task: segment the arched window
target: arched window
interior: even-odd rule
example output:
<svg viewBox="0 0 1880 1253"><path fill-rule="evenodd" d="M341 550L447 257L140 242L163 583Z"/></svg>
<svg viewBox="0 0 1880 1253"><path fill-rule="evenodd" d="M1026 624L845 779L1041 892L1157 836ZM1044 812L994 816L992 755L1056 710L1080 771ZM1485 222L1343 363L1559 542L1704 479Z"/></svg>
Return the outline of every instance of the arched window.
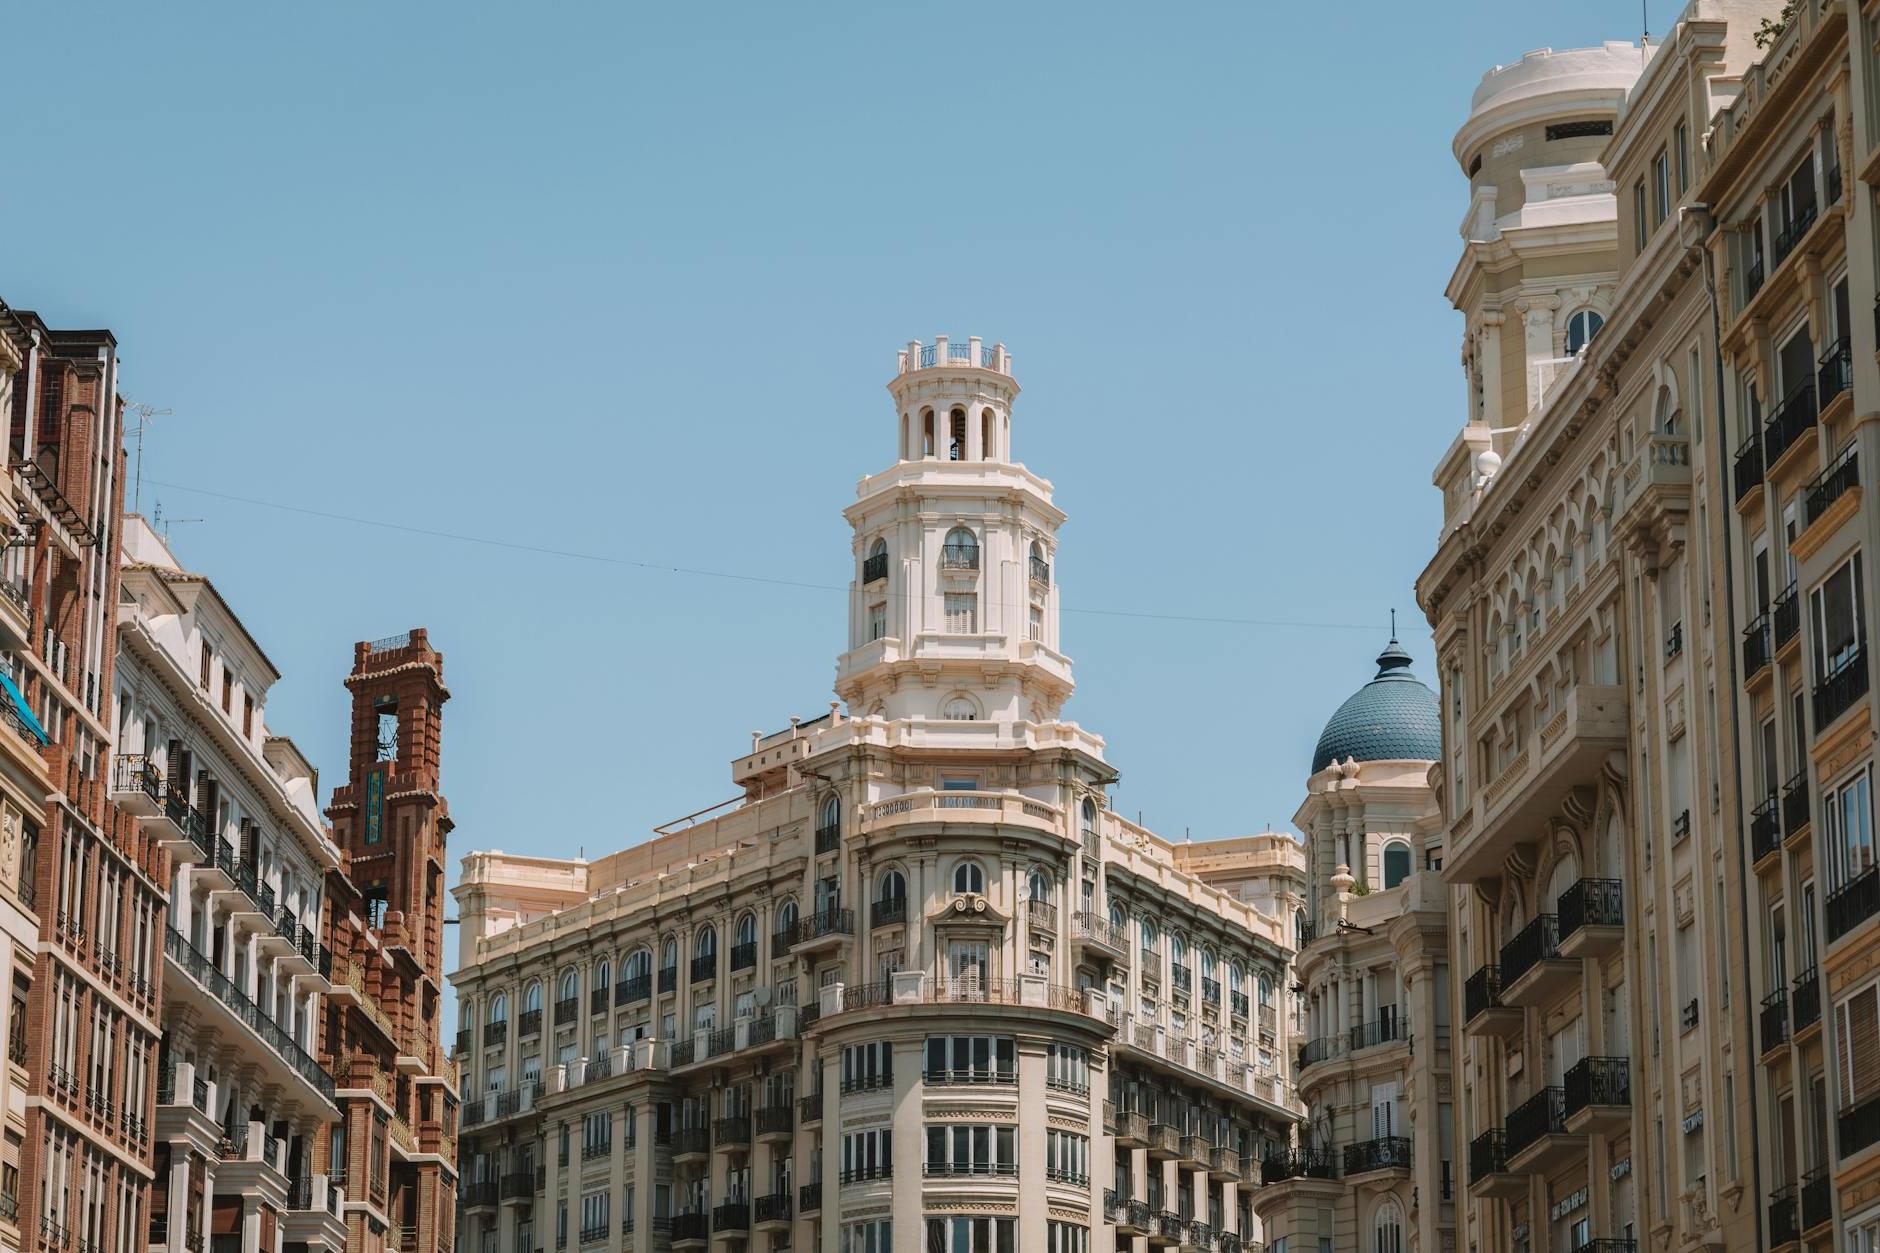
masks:
<svg viewBox="0 0 1880 1253"><path fill-rule="evenodd" d="M963 695L957 695L948 699L943 709L943 719L967 721L978 720L978 710L971 698Z"/></svg>
<svg viewBox="0 0 1880 1253"><path fill-rule="evenodd" d="M982 444L981 455L983 460L997 460L995 444L995 420L993 410L984 407L981 411L981 424Z"/></svg>
<svg viewBox="0 0 1880 1253"><path fill-rule="evenodd" d="M906 882L901 870L889 868L878 877L876 899L882 901L904 900L906 895Z"/></svg>
<svg viewBox="0 0 1880 1253"><path fill-rule="evenodd" d="M1126 930L1127 922L1126 913L1120 903L1112 903L1109 912L1110 923L1120 931Z"/></svg>
<svg viewBox="0 0 1880 1253"><path fill-rule="evenodd" d="M1159 951L1159 933L1156 924L1152 919L1145 917L1140 920L1140 944L1142 949L1150 952Z"/></svg>
<svg viewBox="0 0 1880 1253"><path fill-rule="evenodd" d="M675 969L678 963L678 948L676 938L667 938L662 947L662 955L661 968L668 970Z"/></svg>
<svg viewBox="0 0 1880 1253"><path fill-rule="evenodd" d="M1386 890L1397 887L1407 878L1411 871L1411 851L1408 845L1400 842L1393 842L1386 845L1383 851L1383 885Z"/></svg>
<svg viewBox="0 0 1880 1253"><path fill-rule="evenodd" d="M467 1002L462 1005L460 1015L460 1027L465 1030L474 1030L478 1024L476 1006L474 1002Z"/></svg>
<svg viewBox="0 0 1880 1253"><path fill-rule="evenodd" d="M757 926L755 914L747 913L739 921L737 927L737 943L741 945L755 943Z"/></svg>
<svg viewBox="0 0 1880 1253"><path fill-rule="evenodd" d="M1039 541L1033 540L1030 546L1029 555L1029 577L1032 582L1047 586L1050 581L1050 567L1042 545Z"/></svg>
<svg viewBox="0 0 1880 1253"><path fill-rule="evenodd" d="M1603 325L1603 320L1598 313L1590 309L1582 309L1571 315L1567 323L1567 356L1577 356L1590 343Z"/></svg>
<svg viewBox="0 0 1880 1253"><path fill-rule="evenodd" d="M1272 1003L1273 985L1270 977L1262 972L1258 981L1258 1003L1263 1007L1269 1007Z"/></svg>
<svg viewBox="0 0 1880 1253"><path fill-rule="evenodd" d="M817 835L822 836L840 834L840 815L841 811L839 798L832 792L822 800L818 812Z"/></svg>
<svg viewBox="0 0 1880 1253"><path fill-rule="evenodd" d="M966 414L963 408L954 408L949 415L948 459L956 461L964 460L966 453Z"/></svg>
<svg viewBox="0 0 1880 1253"><path fill-rule="evenodd" d="M712 957L716 955L717 940L715 927L711 924L707 923L698 930L695 945L695 954L700 957Z"/></svg>
<svg viewBox="0 0 1880 1253"><path fill-rule="evenodd" d="M630 982L651 977L651 954L647 949L638 950L628 958L624 971L625 979Z"/></svg>
<svg viewBox="0 0 1880 1253"><path fill-rule="evenodd" d="M1374 1238L1373 1253L1403 1253L1402 1217L1396 1201L1388 1198L1377 1212L1374 1222Z"/></svg>
<svg viewBox="0 0 1880 1253"><path fill-rule="evenodd" d="M1229 965L1229 988L1231 992L1237 995L1244 991L1245 974L1243 969L1237 961Z"/></svg>
<svg viewBox="0 0 1880 1253"><path fill-rule="evenodd" d="M490 1002L489 1020L491 1024L506 1022L508 1010L507 996L503 993L497 993Z"/></svg>
<svg viewBox="0 0 1880 1253"><path fill-rule="evenodd" d="M983 868L976 862L968 860L957 863L953 876L953 890L957 893L983 895L985 891L985 878Z"/></svg>
<svg viewBox="0 0 1880 1253"><path fill-rule="evenodd" d="M1184 939L1179 935L1172 936L1171 951L1172 964L1178 967L1185 967L1187 962L1187 945Z"/></svg>
<svg viewBox="0 0 1880 1253"><path fill-rule="evenodd" d="M936 439L935 416L934 412L930 407L922 411L921 418L923 433L922 457L929 458L936 456Z"/></svg>
<svg viewBox="0 0 1880 1253"><path fill-rule="evenodd" d="M525 991L524 1008L525 1012L539 1012L542 1007L542 988L540 982L532 982Z"/></svg>
<svg viewBox="0 0 1880 1253"><path fill-rule="evenodd" d="M979 547L974 533L966 526L956 526L946 534L941 555L941 568L946 569L975 570L980 568Z"/></svg>
<svg viewBox="0 0 1880 1253"><path fill-rule="evenodd" d="M792 900L786 900L778 910L778 932L794 932L799 918L799 912L796 903Z"/></svg>
<svg viewBox="0 0 1880 1253"><path fill-rule="evenodd" d="M1050 878L1041 870L1033 870L1029 876L1028 885L1029 896L1031 900L1045 903L1049 903L1052 898L1052 887Z"/></svg>
<svg viewBox="0 0 1880 1253"><path fill-rule="evenodd" d="M1202 949L1200 959L1201 973L1204 979L1212 979L1215 974L1216 965L1214 956L1210 950Z"/></svg>
<svg viewBox="0 0 1880 1253"><path fill-rule="evenodd" d="M1082 830L1087 833L1094 833L1097 825L1097 808L1093 800L1086 798L1081 803Z"/></svg>
<svg viewBox="0 0 1880 1253"><path fill-rule="evenodd" d="M885 539L878 537L870 545L863 569L863 583L871 583L886 579L888 572L888 551Z"/></svg>
<svg viewBox="0 0 1880 1253"><path fill-rule="evenodd" d="M569 1001L576 999L578 995L578 975L572 970L564 972L560 982L560 1000Z"/></svg>
<svg viewBox="0 0 1880 1253"><path fill-rule="evenodd" d="M606 991L611 985L611 963L604 959L595 966L592 986L599 991Z"/></svg>

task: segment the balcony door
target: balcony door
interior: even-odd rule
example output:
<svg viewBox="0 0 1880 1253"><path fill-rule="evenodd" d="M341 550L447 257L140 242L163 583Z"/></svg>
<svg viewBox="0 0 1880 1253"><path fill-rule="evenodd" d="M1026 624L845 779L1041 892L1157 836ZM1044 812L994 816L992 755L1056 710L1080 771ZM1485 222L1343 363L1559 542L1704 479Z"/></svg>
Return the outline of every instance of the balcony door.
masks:
<svg viewBox="0 0 1880 1253"><path fill-rule="evenodd" d="M956 990L984 988L988 978L989 946L985 940L952 939L948 942L946 952L946 973Z"/></svg>
<svg viewBox="0 0 1880 1253"><path fill-rule="evenodd" d="M1394 1081L1371 1085L1371 1110L1372 1124L1371 1137L1375 1139L1397 1135L1402 1122L1400 1085Z"/></svg>

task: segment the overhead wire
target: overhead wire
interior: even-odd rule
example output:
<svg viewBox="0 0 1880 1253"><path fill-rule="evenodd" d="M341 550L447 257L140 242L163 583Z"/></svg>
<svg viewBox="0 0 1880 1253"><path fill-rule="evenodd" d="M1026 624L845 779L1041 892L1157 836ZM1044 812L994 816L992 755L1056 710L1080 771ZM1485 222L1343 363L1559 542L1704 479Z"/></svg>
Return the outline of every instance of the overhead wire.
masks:
<svg viewBox="0 0 1880 1253"><path fill-rule="evenodd" d="M809 590L850 593L848 586L707 568L614 554L598 553L470 534L286 503L146 477L143 481L154 486L220 500L338 522L523 553L657 572ZM1078 606L1060 604L1059 613L1118 618L1283 629L1375 631L1376 624L1290 620ZM896 590L889 594L899 596L908 594Z"/></svg>

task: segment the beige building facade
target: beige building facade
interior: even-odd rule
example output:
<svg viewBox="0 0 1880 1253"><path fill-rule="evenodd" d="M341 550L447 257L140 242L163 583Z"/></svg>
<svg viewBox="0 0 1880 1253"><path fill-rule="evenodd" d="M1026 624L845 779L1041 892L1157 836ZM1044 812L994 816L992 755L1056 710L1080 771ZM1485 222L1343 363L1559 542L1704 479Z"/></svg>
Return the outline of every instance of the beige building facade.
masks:
<svg viewBox="0 0 1880 1253"><path fill-rule="evenodd" d="M1014 459L1012 359L1001 346L940 340L901 352L894 379L896 462L862 481L847 514L855 534L851 614L830 712L754 741L732 764L736 798L663 827L650 841L588 863L475 852L463 862L458 1054L464 1064L461 1248L479 1253L725 1247L835 1251L1191 1248L1236 1253L1261 1243L1253 1202L1261 1159L1290 1144L1300 1109L1285 1062L1296 1043L1286 997L1295 921L1183 868L1192 854L1110 811L1105 795L1116 777L1099 737L1060 716L1073 681L1058 635L1058 511L1049 484ZM1298 862L1260 844L1256 871L1215 863L1203 872L1297 898Z"/></svg>

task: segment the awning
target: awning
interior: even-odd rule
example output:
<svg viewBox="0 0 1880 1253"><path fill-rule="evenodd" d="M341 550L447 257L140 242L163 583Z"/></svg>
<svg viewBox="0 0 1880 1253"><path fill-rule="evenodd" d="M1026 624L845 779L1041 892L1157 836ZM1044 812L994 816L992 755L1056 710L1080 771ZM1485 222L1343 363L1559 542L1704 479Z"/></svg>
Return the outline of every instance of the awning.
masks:
<svg viewBox="0 0 1880 1253"><path fill-rule="evenodd" d="M0 669L0 688L15 709L21 724L37 738L42 746L49 743L49 737L13 678L4 669Z"/></svg>

